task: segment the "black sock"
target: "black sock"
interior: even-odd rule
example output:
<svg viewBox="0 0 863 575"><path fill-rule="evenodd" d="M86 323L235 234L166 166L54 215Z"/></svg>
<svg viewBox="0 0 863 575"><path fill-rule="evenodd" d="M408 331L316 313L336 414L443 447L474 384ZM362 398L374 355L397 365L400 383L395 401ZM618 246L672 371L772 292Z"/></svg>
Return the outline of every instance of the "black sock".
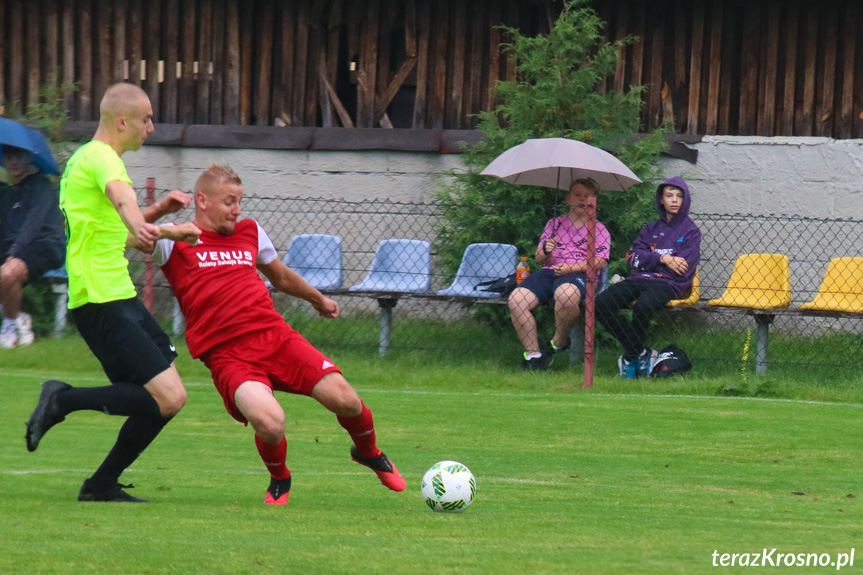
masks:
<svg viewBox="0 0 863 575"><path fill-rule="evenodd" d="M132 416L140 416L152 418L161 418L160 410L156 401L144 387L129 383L118 383L102 387L73 387L57 395L57 404L63 415L76 411L83 410L101 411L109 415Z"/></svg>
<svg viewBox="0 0 863 575"><path fill-rule="evenodd" d="M110 489L114 486L125 469L129 467L158 435L170 419L133 416L128 419L121 428L116 443L102 464L90 479L95 491Z"/></svg>

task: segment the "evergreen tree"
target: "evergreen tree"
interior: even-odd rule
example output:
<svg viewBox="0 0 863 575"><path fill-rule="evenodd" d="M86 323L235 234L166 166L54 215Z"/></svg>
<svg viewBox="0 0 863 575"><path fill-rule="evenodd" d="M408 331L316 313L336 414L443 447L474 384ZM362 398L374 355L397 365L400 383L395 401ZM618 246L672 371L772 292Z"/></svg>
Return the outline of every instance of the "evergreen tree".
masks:
<svg viewBox="0 0 863 575"><path fill-rule="evenodd" d="M613 153L645 183L624 192L599 192L597 218L608 227L612 238L612 260L621 258L645 222L656 217L654 197L659 153L666 149L665 128L653 131L641 139L632 139L639 131L644 86L631 86L626 93L601 92L596 87L615 71L619 52L635 38L629 37L611 44L603 36L604 22L586 5L588 0L567 0L560 15L548 34L528 38L514 28L504 27L514 40L505 47L517 63L517 81L497 84L498 106L492 111L480 113L478 128L485 138L462 155L468 171L451 174L451 181L437 194L443 214L438 231L438 253L447 269L454 274L466 246L475 242L499 242L517 245L521 254L532 256L545 222L552 216L566 213L565 191L532 186L517 186L478 174L494 159L504 151L530 138L563 137L579 140Z"/></svg>

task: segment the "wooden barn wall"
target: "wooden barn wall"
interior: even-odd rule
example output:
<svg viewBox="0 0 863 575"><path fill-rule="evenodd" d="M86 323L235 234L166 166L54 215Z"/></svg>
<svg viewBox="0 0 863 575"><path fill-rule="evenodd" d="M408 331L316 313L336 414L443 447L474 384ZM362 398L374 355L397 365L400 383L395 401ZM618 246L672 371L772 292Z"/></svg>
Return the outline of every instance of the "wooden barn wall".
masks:
<svg viewBox="0 0 863 575"><path fill-rule="evenodd" d="M158 123L470 129L476 126L476 112L493 108L496 82L515 79L515 63L507 56L501 22L531 34L545 32L561 6L554 0L49 0L0 0L0 102L12 115L39 101L39 88L76 82L79 88L62 94L72 120L96 120L99 98L109 84L124 79L140 85L150 94ZM598 90L625 90L631 85L646 84L642 124L649 129L670 118L679 133L701 134L863 137L863 9L859 0L698 0L595 0L593 5L606 22L609 40L637 35L638 39L623 49L617 69Z"/></svg>

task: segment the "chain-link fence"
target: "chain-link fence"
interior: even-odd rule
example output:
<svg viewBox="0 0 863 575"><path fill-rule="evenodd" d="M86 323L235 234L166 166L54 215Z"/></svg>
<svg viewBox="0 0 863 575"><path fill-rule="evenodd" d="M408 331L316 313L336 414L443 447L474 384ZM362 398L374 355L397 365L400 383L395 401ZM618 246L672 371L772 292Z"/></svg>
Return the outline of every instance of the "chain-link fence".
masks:
<svg viewBox="0 0 863 575"><path fill-rule="evenodd" d="M863 326L863 266L854 257L863 252L863 221L811 219L806 217L718 215L701 214L692 217L703 233L697 304L664 308L653 316L646 343L657 350L672 342L686 350L701 370L757 370L767 365L756 365L757 353L769 351L769 369L792 372L803 367L856 368L860 363ZM326 292L341 305L342 317L337 320L320 320L306 303L275 293L274 302L290 323L323 349L347 347L380 351L384 335L389 352L428 350L451 357L467 353L495 356L518 367L523 350L512 324L506 298L496 297L487 300L441 296L439 291L453 284L456 269L446 269L437 253L436 232L442 214L435 203L351 202L327 199L275 198L248 196L243 199L243 217L255 219L267 231L281 257L286 253L296 235L324 234L341 238L341 288ZM406 258L415 266L428 257L428 269L409 269L408 274L423 276L403 296L375 294L366 280L375 261L386 269L385 256L377 252L382 242L395 239L420 241L414 245L428 245L428 256L417 253ZM616 371L621 346L599 326L597 330L597 370ZM169 322L174 300L162 274L154 273L154 312L159 318ZM549 341L554 334L554 314L549 305L534 309L540 341ZM145 258L135 253L131 266L137 285L143 286ZM504 260L495 269L516 269L513 249L502 252ZM171 219L178 222L193 220L193 208ZM625 272L623 262L612 262L609 275ZM773 258L742 258L746 254L773 254ZM545 207L548 218L561 214ZM772 293L771 304L758 299ZM460 277L455 281L469 284L473 279ZM766 305L779 307L771 311L757 308ZM518 254L533 260L533 252ZM322 260L327 250L320 246Z"/></svg>

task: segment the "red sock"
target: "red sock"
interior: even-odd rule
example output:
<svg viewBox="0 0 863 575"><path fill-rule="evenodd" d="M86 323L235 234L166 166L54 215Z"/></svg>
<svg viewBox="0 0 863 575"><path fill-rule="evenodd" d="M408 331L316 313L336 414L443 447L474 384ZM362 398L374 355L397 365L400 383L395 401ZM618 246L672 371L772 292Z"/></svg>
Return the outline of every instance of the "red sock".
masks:
<svg viewBox="0 0 863 575"><path fill-rule="evenodd" d="M278 445L272 445L262 440L259 436L255 435L255 442L260 456L267 468L273 478L278 479L286 479L292 475L286 466L286 452L287 444L284 435Z"/></svg>
<svg viewBox="0 0 863 575"><path fill-rule="evenodd" d="M376 457L380 452L376 445L376 438L373 419L371 411L362 402L362 411L358 416L352 417L337 417L340 424L348 433L362 456L368 458Z"/></svg>

